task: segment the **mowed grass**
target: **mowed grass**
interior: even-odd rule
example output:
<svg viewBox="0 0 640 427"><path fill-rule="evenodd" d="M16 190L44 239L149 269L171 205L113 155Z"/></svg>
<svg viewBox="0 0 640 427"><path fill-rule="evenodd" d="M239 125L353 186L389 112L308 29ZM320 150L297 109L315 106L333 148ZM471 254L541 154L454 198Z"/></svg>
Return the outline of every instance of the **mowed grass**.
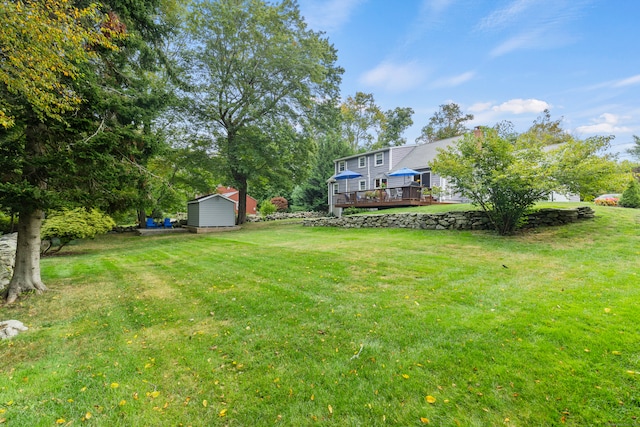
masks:
<svg viewBox="0 0 640 427"><path fill-rule="evenodd" d="M598 207L596 219L564 227L546 228L505 239L487 232L416 231L412 230L305 228L297 222L249 224L242 231L204 235L180 234L146 237L112 235L71 246L67 254L42 260L43 277L52 292L23 299L19 304L0 309L0 318L21 320L31 328L14 339L0 342L0 418L9 426L85 425L106 426L297 426L334 425L338 426L429 425L444 426L637 425L640 421L640 210Z"/></svg>

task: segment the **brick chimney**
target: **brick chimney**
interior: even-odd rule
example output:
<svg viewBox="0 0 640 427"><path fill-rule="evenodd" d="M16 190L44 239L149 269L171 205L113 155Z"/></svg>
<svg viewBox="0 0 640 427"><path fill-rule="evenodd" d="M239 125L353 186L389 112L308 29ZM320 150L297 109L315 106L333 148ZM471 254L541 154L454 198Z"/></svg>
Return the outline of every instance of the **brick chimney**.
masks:
<svg viewBox="0 0 640 427"><path fill-rule="evenodd" d="M483 131L481 127L482 126L476 126L473 131L474 136L477 138L482 138L483 136Z"/></svg>

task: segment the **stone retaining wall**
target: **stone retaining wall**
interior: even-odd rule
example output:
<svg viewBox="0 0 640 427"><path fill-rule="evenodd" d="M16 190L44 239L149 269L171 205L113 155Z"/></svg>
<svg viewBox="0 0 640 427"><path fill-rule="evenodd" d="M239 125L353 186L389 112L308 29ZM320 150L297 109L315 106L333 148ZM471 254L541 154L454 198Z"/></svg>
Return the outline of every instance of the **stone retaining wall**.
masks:
<svg viewBox="0 0 640 427"><path fill-rule="evenodd" d="M326 214L319 212L305 212L283 213L281 212L268 215L265 218L260 215L247 215L247 222L253 222L270 221L288 219L300 219L317 218L322 217Z"/></svg>
<svg viewBox="0 0 640 427"><path fill-rule="evenodd" d="M358 228L401 228L439 230L478 230L493 229L485 213L481 211L453 211L441 213L410 213L365 215L343 216L339 218L331 217L326 217L314 219L304 219L303 226L316 227L320 226L329 227ZM543 226L552 226L565 224L594 217L594 211L588 206L571 209L553 209L549 208L541 209L529 215L523 228L533 228Z"/></svg>
<svg viewBox="0 0 640 427"><path fill-rule="evenodd" d="M4 290L8 285L12 277L15 263L15 257L17 241L17 232L0 236L0 291Z"/></svg>

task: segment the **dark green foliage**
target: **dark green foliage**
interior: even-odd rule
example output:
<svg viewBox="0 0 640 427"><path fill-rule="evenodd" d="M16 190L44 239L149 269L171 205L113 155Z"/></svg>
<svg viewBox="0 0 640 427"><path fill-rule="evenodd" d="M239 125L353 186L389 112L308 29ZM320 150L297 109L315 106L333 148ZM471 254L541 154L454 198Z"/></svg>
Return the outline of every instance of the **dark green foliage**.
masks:
<svg viewBox="0 0 640 427"><path fill-rule="evenodd" d="M640 185L636 179L633 179L623 193L618 203L619 206L630 208L640 208Z"/></svg>
<svg viewBox="0 0 640 427"><path fill-rule="evenodd" d="M41 237L43 241L49 242L49 244L43 252L45 254L54 246L52 242L57 240L57 249L52 252L57 252L72 241L85 238L93 238L99 234L104 234L110 231L116 225L112 218L96 209L88 210L81 208L76 208L51 212L45 220L41 230Z"/></svg>

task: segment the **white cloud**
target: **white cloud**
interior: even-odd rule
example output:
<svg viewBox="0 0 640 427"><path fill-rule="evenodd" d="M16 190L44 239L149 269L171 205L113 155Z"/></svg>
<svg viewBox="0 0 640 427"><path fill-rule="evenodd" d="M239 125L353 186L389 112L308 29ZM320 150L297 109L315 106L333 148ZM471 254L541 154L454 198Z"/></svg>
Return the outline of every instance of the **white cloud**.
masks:
<svg viewBox="0 0 640 427"><path fill-rule="evenodd" d="M472 113L479 113L490 110L493 104L490 102L479 102L472 105L468 108L468 111Z"/></svg>
<svg viewBox="0 0 640 427"><path fill-rule="evenodd" d="M622 87L629 86L637 84L640 84L640 74L634 76L614 82L611 87Z"/></svg>
<svg viewBox="0 0 640 427"><path fill-rule="evenodd" d="M361 83L370 86L382 88L389 91L396 92L401 92L409 90L419 86L424 82L427 72L425 68L415 62L411 62L403 64L397 64L385 61L381 63L373 69L366 72L359 79Z"/></svg>
<svg viewBox="0 0 640 427"><path fill-rule="evenodd" d="M299 3L302 14L310 27L316 30L327 31L337 31L348 22L355 8L367 0L301 0Z"/></svg>
<svg viewBox="0 0 640 427"><path fill-rule="evenodd" d="M540 44L539 38L540 34L540 30L535 30L527 33L522 33L507 40L491 50L490 55L492 57L498 57L516 50L535 47Z"/></svg>
<svg viewBox="0 0 640 427"><path fill-rule="evenodd" d="M498 112L504 112L514 114L535 113L539 113L551 107L547 102L535 99L511 99L499 105L493 106L491 110Z"/></svg>
<svg viewBox="0 0 640 427"><path fill-rule="evenodd" d="M434 88L440 88L455 87L460 85L470 80L475 77L476 73L472 71L468 71L459 75L437 80L431 86Z"/></svg>
<svg viewBox="0 0 640 427"><path fill-rule="evenodd" d="M609 113L602 114L596 119L591 120L592 124L577 127L576 131L580 133L590 134L601 133L611 133L630 132L631 128L621 125L620 122L624 117Z"/></svg>
<svg viewBox="0 0 640 427"><path fill-rule="evenodd" d="M496 10L486 17L481 20L477 26L477 29L482 30L486 30L503 27L510 24L515 21L516 21L528 10L530 6L533 6L537 2L534 0L517 0L512 2L512 3L501 9Z"/></svg>

